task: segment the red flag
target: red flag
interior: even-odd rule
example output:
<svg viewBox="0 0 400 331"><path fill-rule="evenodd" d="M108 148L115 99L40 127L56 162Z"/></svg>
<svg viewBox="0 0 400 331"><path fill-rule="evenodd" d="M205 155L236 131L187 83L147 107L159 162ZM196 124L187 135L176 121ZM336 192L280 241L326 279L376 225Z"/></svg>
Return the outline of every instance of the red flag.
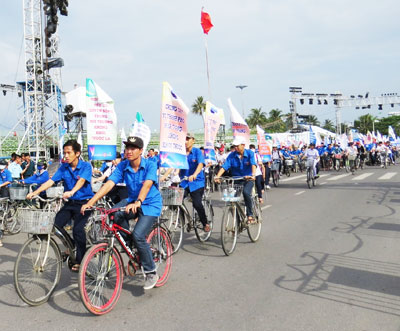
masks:
<svg viewBox="0 0 400 331"><path fill-rule="evenodd" d="M211 20L210 15L202 10L201 15L201 25L205 34L209 34L208 33L213 26L213 25L211 22Z"/></svg>

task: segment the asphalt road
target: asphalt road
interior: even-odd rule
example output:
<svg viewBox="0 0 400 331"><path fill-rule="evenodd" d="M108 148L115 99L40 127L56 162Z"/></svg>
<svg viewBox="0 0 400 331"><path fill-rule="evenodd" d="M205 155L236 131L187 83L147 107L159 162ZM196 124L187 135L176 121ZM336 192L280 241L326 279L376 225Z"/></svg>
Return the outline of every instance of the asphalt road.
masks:
<svg viewBox="0 0 400 331"><path fill-rule="evenodd" d="M142 288L143 280L141 276L125 277L122 294L117 305L111 313L101 317L92 316L85 309L80 301L76 274L71 273L64 265L60 284L50 301L38 307L27 307L18 297L13 285L13 268L16 255L27 235L6 236L0 252L0 318L2 329L27 330L201 330L341 330L380 330L389 331L400 330L400 205L400 191L398 165L385 169L368 167L352 176L341 172L322 172L315 188L307 189L304 175L294 175L281 181L279 188L272 188L263 207L263 226L260 241L252 244L246 234L242 234L233 256L225 257L220 244L220 223L223 205L215 194L215 229L209 242L200 245L193 233L185 233L184 247L173 259L173 268L168 282L164 287L144 292Z"/></svg>

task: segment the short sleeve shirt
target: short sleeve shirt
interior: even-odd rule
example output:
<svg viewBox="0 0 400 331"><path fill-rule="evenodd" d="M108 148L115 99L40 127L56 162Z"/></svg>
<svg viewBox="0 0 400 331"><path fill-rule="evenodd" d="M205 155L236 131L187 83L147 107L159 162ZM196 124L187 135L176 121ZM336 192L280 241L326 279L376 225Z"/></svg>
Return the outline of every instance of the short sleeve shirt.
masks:
<svg viewBox="0 0 400 331"><path fill-rule="evenodd" d="M142 157L140 165L136 173L131 166L129 160L125 160L118 164L118 165L108 179L112 181L116 184L125 182L128 190L128 196L127 201L130 203L137 200L139 193L143 186L144 181L149 180L154 181L145 199L142 203L141 209L142 209L144 215L157 217L161 215L162 205L162 198L157 186L157 166L156 162L150 161Z"/></svg>
<svg viewBox="0 0 400 331"><path fill-rule="evenodd" d="M80 178L85 178L85 183L69 200L86 200L92 198L94 194L93 194L91 186L92 168L90 163L85 161L79 160L75 170L72 170L71 166L67 163L63 163L51 179L55 182L62 180L64 181L64 191L71 191L74 187Z"/></svg>
<svg viewBox="0 0 400 331"><path fill-rule="evenodd" d="M199 164L201 163L205 166L205 160L203 155L200 149L193 147L189 154L187 156L188 163L189 165L189 169L182 169L180 172L180 177L182 178L186 176L188 177L192 175L196 170ZM205 186L204 167L193 182L183 181L181 182L180 186L184 188L189 187L190 192L194 191Z"/></svg>
<svg viewBox="0 0 400 331"><path fill-rule="evenodd" d="M0 171L0 184L2 184L6 182L12 182L13 179L11 173L8 169L4 169L3 171Z"/></svg>
<svg viewBox="0 0 400 331"><path fill-rule="evenodd" d="M223 167L225 171L231 169L232 176L239 176L237 177L246 176L252 176L252 165L257 166L255 161L254 152L248 149L245 149L242 158L240 158L239 153L236 151L230 153L222 167Z"/></svg>
<svg viewBox="0 0 400 331"><path fill-rule="evenodd" d="M318 159L319 155L319 154L318 150L314 149L307 149L305 153L305 156L309 159L316 159L314 160Z"/></svg>
<svg viewBox="0 0 400 331"><path fill-rule="evenodd" d="M17 178L19 179L21 175L22 169L20 165L14 162L12 162L8 167L8 169L11 173L12 178Z"/></svg>

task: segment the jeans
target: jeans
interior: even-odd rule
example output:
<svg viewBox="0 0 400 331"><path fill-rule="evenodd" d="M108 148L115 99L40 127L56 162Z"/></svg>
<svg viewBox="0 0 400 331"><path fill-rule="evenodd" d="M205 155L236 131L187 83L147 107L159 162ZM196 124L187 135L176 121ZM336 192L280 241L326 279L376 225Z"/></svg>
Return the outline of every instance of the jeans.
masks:
<svg viewBox="0 0 400 331"><path fill-rule="evenodd" d="M254 182L252 181L238 181L238 184L243 184L243 195L246 208L246 216L253 216L252 203L252 191L254 184Z"/></svg>
<svg viewBox="0 0 400 331"><path fill-rule="evenodd" d="M271 170L269 164L270 163L264 163L265 171L266 171L265 176L265 184L266 186L269 185L270 175Z"/></svg>
<svg viewBox="0 0 400 331"><path fill-rule="evenodd" d="M119 225L125 228L125 229L129 229L129 220L138 217L138 220L132 233L133 242L138 252L140 261L145 273L155 272L156 268L153 258L153 255L149 244L146 239L147 236L150 232L154 224L157 220L157 216L152 216L144 215L140 208L135 215L133 212L127 213L124 211L119 211L115 213L114 218L114 222ZM123 207L128 204L126 198L115 205L113 208Z"/></svg>
<svg viewBox="0 0 400 331"><path fill-rule="evenodd" d="M80 264L86 251L86 234L84 228L89 217L92 211L85 211L84 215L81 214L81 208L83 204L87 203L87 200L68 200L65 204L56 215L55 219L55 223L61 230L69 222L73 219L74 220L73 233L73 237L75 244L77 248L76 253L76 263Z"/></svg>
<svg viewBox="0 0 400 331"><path fill-rule="evenodd" d="M257 177L256 175L255 182L256 188L257 190L258 198L262 199L262 195L263 185L262 186L263 180L262 175L258 175Z"/></svg>
<svg viewBox="0 0 400 331"><path fill-rule="evenodd" d="M189 192L189 188L187 187L184 194L185 198L189 193L192 199L192 203L194 208L198 214L200 220L204 227L208 222L205 211L202 201L202 199L204 191L204 187L196 190L195 191Z"/></svg>

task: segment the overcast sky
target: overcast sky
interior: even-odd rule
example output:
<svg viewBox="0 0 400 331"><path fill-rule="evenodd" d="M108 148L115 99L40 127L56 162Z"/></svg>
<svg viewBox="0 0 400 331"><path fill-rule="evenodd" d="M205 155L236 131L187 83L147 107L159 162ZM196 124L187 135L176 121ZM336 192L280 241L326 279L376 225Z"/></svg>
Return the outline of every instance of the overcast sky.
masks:
<svg viewBox="0 0 400 331"><path fill-rule="evenodd" d="M379 96L383 93L399 92L400 42L400 2L393 0L337 0L333 1L301 0L246 0L207 0L133 1L119 0L69 0L69 17L61 17L59 21L60 53L66 64L62 70L63 91L72 90L74 83L84 86L86 77L94 79L114 100L120 127L130 128L136 111L141 111L150 128L158 130L161 101L161 83L167 80L189 107L199 95L208 99L204 38L200 23L201 6L210 14L214 26L207 38L208 42L212 101L216 106L224 108L229 117L226 100L229 96L238 110L242 110L242 96L236 85L249 85L243 92L243 102L247 114L251 108L261 107L266 112L276 107L285 113L289 111L289 86L302 86L303 92L322 93L364 94L369 91L371 96ZM24 56L21 50L23 35L22 0L3 1L0 16L0 55L0 83L14 84L15 80L24 80ZM21 113L21 100L14 96L0 94L0 133L13 125ZM332 106L298 106L299 114L315 114L321 121L327 118L335 121L335 112ZM344 107L341 117L347 122L367 112ZM202 129L201 118L192 115L189 121L189 130ZM375 115L386 116L389 111L400 111L400 107L392 108L387 106L380 112L376 109L369 110Z"/></svg>

